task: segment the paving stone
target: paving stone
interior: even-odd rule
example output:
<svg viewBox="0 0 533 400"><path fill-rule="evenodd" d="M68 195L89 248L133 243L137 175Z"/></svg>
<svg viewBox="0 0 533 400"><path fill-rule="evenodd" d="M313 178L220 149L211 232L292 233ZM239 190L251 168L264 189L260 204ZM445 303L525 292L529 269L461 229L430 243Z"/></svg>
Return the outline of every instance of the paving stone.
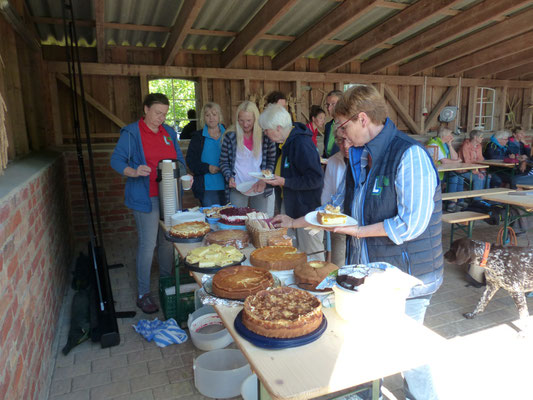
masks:
<svg viewBox="0 0 533 400"><path fill-rule="evenodd" d="M177 382L185 380L192 380L193 376L193 371L192 366L187 366L179 368L169 370L168 369L167 374L171 383Z"/></svg>
<svg viewBox="0 0 533 400"><path fill-rule="evenodd" d="M78 391L65 394L57 396L51 396L49 400L88 400L90 399L90 395L89 390L81 390L83 391Z"/></svg>
<svg viewBox="0 0 533 400"><path fill-rule="evenodd" d="M127 357L124 353L124 355L119 355L107 358L95 360L92 361L92 372L101 372L106 370L113 369L126 366L127 364Z"/></svg>
<svg viewBox="0 0 533 400"><path fill-rule="evenodd" d="M167 385L153 389L154 399L159 400L165 400L181 398L184 396L193 394L193 389L188 381L183 382L175 383Z"/></svg>
<svg viewBox="0 0 533 400"><path fill-rule="evenodd" d="M110 352L109 348L99 348L95 349L91 349L81 352L76 353L74 356L74 362L77 363L83 362L90 361L103 358L107 358L110 356Z"/></svg>
<svg viewBox="0 0 533 400"><path fill-rule="evenodd" d="M70 353L66 355L63 355L63 353L59 352L57 357L56 359L55 366L58 367L65 367L72 366L74 362L75 355L74 353Z"/></svg>
<svg viewBox="0 0 533 400"><path fill-rule="evenodd" d="M93 388L90 391L90 400L103 400L116 397L121 395L125 395L131 393L129 382L126 381L113 383Z"/></svg>
<svg viewBox="0 0 533 400"><path fill-rule="evenodd" d="M65 394L70 392L71 391L72 379L68 379L56 380L52 381L50 389L50 395L52 396Z"/></svg>
<svg viewBox="0 0 533 400"><path fill-rule="evenodd" d="M89 389L94 387L99 386L106 384L111 383L111 376L110 371L106 371L99 373L94 373L87 375L77 377L73 378L72 383L72 391L76 391L76 390L89 388Z"/></svg>
<svg viewBox="0 0 533 400"><path fill-rule="evenodd" d="M167 357L157 360L153 360L148 362L148 366L150 373L159 372L165 370L169 370L171 369L183 367L183 361L180 355L174 355L176 356Z"/></svg>
<svg viewBox="0 0 533 400"><path fill-rule="evenodd" d="M116 382L125 380L129 380L133 378L140 377L148 375L149 372L146 361L142 363L138 363L115 369L111 370L111 378L113 382Z"/></svg>
<svg viewBox="0 0 533 400"><path fill-rule="evenodd" d="M190 352L192 353L181 354L181 357L183 361L183 365L186 366L192 366L194 358L198 357L197 356L194 352Z"/></svg>
<svg viewBox="0 0 533 400"><path fill-rule="evenodd" d="M129 331L131 332L127 332L121 333L121 340L125 343L145 340L141 335L134 331Z"/></svg>
<svg viewBox="0 0 533 400"><path fill-rule="evenodd" d="M169 379L166 372L158 372L160 373L155 373L142 377L130 380L131 387L133 392L153 388L160 386L167 385L169 384Z"/></svg>
<svg viewBox="0 0 533 400"><path fill-rule="evenodd" d="M54 379L57 380L65 379L88 374L91 372L91 362L81 363L71 365L73 366L56 368L54 372Z"/></svg>
<svg viewBox="0 0 533 400"><path fill-rule="evenodd" d="M143 346L142 342L138 341L131 341L129 342L125 342L120 344L122 345L112 347L110 351L112 356L119 354L124 354L129 353L136 352L140 350L143 350Z"/></svg>
<svg viewBox="0 0 533 400"><path fill-rule="evenodd" d="M157 347L153 349L144 350L127 354L127 360L128 364L135 364L133 363L148 361L162 358L161 351Z"/></svg>
<svg viewBox="0 0 533 400"><path fill-rule="evenodd" d="M128 394L123 396L115 397L114 396L113 400L154 400L154 398L153 393L151 389L143 391Z"/></svg>

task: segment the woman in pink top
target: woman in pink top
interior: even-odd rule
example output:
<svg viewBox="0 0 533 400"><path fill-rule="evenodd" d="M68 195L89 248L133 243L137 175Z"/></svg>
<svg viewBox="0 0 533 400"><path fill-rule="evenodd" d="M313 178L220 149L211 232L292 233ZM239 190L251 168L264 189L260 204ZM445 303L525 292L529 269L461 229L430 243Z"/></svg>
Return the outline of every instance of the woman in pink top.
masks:
<svg viewBox="0 0 533 400"><path fill-rule="evenodd" d="M478 162L484 161L484 158L482 154L482 146L483 132L479 130L472 130L469 135L469 139L465 139L458 152L458 154L462 161L467 164L472 164ZM487 180L486 172L483 170L472 171L473 183L472 181L473 190L478 190L489 187L490 179L490 174ZM465 173L464 176L470 175L469 173ZM477 200L481 198L474 198Z"/></svg>

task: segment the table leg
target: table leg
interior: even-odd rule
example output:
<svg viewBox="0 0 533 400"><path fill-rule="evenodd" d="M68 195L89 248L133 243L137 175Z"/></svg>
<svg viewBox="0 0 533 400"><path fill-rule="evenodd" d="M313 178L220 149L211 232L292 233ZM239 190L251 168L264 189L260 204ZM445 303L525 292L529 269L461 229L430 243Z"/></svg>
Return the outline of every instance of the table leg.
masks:
<svg viewBox="0 0 533 400"><path fill-rule="evenodd" d="M503 234L502 237L502 245L506 245L508 233L509 215L510 209L510 205L508 204L506 204L505 209L504 228Z"/></svg>
<svg viewBox="0 0 533 400"><path fill-rule="evenodd" d="M258 400L270 400L272 399L270 395L264 387L260 380L258 378Z"/></svg>
<svg viewBox="0 0 533 400"><path fill-rule="evenodd" d="M380 379L377 379L372 382L372 400L379 400L380 396Z"/></svg>

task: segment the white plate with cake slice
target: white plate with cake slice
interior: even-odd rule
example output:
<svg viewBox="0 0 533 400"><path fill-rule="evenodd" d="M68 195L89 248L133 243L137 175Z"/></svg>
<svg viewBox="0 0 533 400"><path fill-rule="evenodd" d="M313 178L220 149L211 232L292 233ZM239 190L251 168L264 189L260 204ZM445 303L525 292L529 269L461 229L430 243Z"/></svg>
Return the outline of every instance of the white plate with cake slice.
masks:
<svg viewBox="0 0 533 400"><path fill-rule="evenodd" d="M354 226L358 225L356 220L353 218L344 214L338 213L337 214L325 213L327 215L326 219L329 222L325 223L319 222L319 217L318 215L319 211L313 211L305 215L305 221L314 226L330 228L342 226ZM325 217L322 217L323 222Z"/></svg>
<svg viewBox="0 0 533 400"><path fill-rule="evenodd" d="M273 172L271 176L266 176L262 173L264 172L249 172L249 175L257 179L266 180L271 180L275 179L274 175Z"/></svg>

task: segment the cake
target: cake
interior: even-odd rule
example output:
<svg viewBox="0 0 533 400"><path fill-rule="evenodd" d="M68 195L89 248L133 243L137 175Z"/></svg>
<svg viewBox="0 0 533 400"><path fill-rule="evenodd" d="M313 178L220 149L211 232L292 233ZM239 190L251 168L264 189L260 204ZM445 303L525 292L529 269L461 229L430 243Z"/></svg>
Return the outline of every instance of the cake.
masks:
<svg viewBox="0 0 533 400"><path fill-rule="evenodd" d="M218 206L206 207L202 209L202 211L207 218L211 218L215 219L220 218L220 211L228 208L232 208L231 204L226 206Z"/></svg>
<svg viewBox="0 0 533 400"><path fill-rule="evenodd" d="M273 286L274 280L271 273L262 269L249 266L240 266L229 267L222 269L215 274L212 281L212 291L216 296L226 298L239 300L244 299L248 296Z"/></svg>
<svg viewBox="0 0 533 400"><path fill-rule="evenodd" d="M340 213L340 207L334 207L328 204L323 211L317 211L317 220L320 224L325 225L342 225L346 223L347 217L346 215Z"/></svg>
<svg viewBox="0 0 533 400"><path fill-rule="evenodd" d="M317 291L316 286L321 282L332 272L337 270L338 268L335 264L323 261L312 261L295 266L294 272L295 282L300 288L308 290ZM329 291L329 288L321 291Z"/></svg>
<svg viewBox="0 0 533 400"><path fill-rule="evenodd" d="M320 301L310 293L292 287L281 287L270 290L263 290L254 295L247 297L245 301L242 316L243 325L251 331L262 336L277 338L294 338L308 334L316 330L322 322L323 317Z"/></svg>
<svg viewBox="0 0 533 400"><path fill-rule="evenodd" d="M261 171L261 174L262 172L264 178L269 179L273 179L274 177L274 175L270 169L266 169Z"/></svg>
<svg viewBox="0 0 533 400"><path fill-rule="evenodd" d="M260 248L253 251L250 256L250 261L253 266L270 270L287 270L295 268L298 265L306 262L307 258L306 254L297 252L297 249L291 246L265 246L267 247Z"/></svg>
<svg viewBox="0 0 533 400"><path fill-rule="evenodd" d="M184 238L184 239L201 237L207 234L210 230L209 224L206 223L206 222L195 221L191 222L186 222L172 226L169 231L170 235L177 238Z"/></svg>
<svg viewBox="0 0 533 400"><path fill-rule="evenodd" d="M361 285L365 283L366 275L358 274L360 275L338 275L336 279L336 282L341 286L346 289L351 290L357 290L356 288Z"/></svg>
<svg viewBox="0 0 533 400"><path fill-rule="evenodd" d="M247 215L248 213L257 211L249 207L241 207L237 208L229 208L219 211L220 217L220 222L227 225L237 225L244 226L248 218Z"/></svg>
<svg viewBox="0 0 533 400"><path fill-rule="evenodd" d="M200 268L222 267L240 262L245 258L243 254L233 246L226 246L224 247L217 244L213 244L208 246L200 247L193 249L187 256L185 260L189 265L198 264L199 269Z"/></svg>
<svg viewBox="0 0 533 400"><path fill-rule="evenodd" d="M215 231L208 233L205 237L205 243L208 245L213 244L217 244L223 246L232 245L238 249L242 249L248 246L250 238L247 232L242 230L233 230L223 230Z"/></svg>
<svg viewBox="0 0 533 400"><path fill-rule="evenodd" d="M291 246L293 245L292 238L286 235L279 235L281 236L276 236L268 238L268 246Z"/></svg>

